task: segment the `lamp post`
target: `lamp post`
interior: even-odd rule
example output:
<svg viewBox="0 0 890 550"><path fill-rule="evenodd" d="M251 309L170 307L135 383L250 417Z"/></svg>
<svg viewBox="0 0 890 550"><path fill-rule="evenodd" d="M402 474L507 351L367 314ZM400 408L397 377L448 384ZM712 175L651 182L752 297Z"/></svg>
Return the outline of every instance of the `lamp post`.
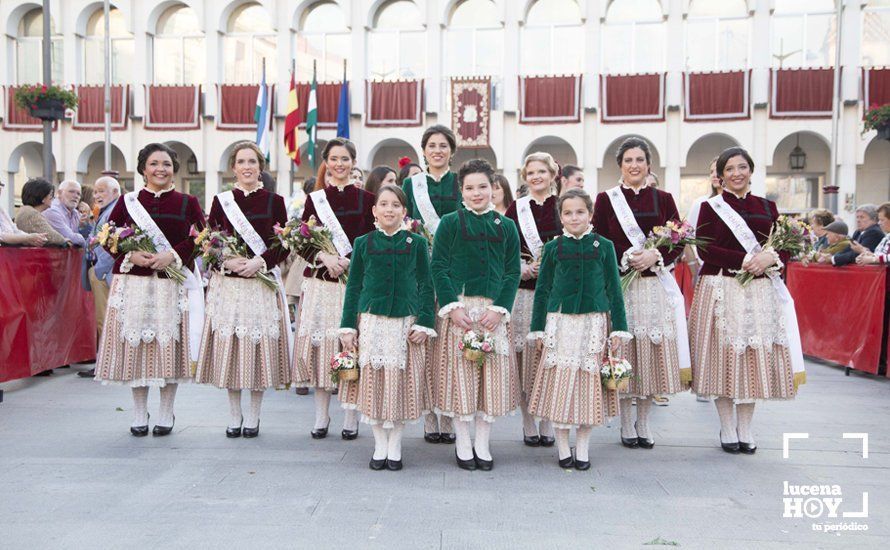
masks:
<svg viewBox="0 0 890 550"><path fill-rule="evenodd" d="M50 9L50 0L43 0L42 9L43 25L42 64L44 84L48 86L52 84L51 36L50 31L51 20ZM53 174L52 149L52 130L53 120L43 119L43 167L44 177L47 181L54 182L55 178Z"/></svg>

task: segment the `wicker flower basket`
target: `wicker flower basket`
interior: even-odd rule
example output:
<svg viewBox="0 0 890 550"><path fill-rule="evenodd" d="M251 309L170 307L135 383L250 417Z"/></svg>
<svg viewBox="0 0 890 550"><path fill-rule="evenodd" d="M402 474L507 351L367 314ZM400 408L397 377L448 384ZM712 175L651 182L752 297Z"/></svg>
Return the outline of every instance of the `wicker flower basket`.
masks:
<svg viewBox="0 0 890 550"><path fill-rule="evenodd" d="M629 380L626 378L618 379L612 378L608 378L604 383L604 385L607 390L618 391L627 391L629 383Z"/></svg>
<svg viewBox="0 0 890 550"><path fill-rule="evenodd" d="M485 353L480 350L477 350L468 348L464 348L463 353L464 358L470 361L473 361L479 364L484 360Z"/></svg>
<svg viewBox="0 0 890 550"><path fill-rule="evenodd" d="M352 369L342 369L338 371L339 380L348 382L353 381L357 381L359 378L359 368L354 368Z"/></svg>

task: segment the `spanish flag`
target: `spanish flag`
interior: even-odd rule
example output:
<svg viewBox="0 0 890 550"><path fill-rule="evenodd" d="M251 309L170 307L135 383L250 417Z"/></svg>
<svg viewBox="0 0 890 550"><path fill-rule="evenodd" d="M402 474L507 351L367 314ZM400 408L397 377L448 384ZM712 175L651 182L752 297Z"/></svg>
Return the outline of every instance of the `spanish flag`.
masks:
<svg viewBox="0 0 890 550"><path fill-rule="evenodd" d="M298 135L298 129L300 122L300 114L294 73L292 72L287 104L287 108L284 129L284 142L287 153L295 165L300 166L300 161Z"/></svg>

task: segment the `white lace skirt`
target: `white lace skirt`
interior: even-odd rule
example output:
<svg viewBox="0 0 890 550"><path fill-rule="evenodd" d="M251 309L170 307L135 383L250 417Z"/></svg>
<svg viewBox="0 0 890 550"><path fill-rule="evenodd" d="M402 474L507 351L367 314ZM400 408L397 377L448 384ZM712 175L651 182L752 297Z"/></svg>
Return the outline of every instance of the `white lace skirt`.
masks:
<svg viewBox="0 0 890 550"><path fill-rule="evenodd" d="M511 322L514 338L514 349L517 355L517 364L519 371L521 390L523 394L527 396L531 393L535 378L535 374L540 358L536 350L534 342L530 342L526 339L531 327L534 299L534 290L518 289L511 316Z"/></svg>

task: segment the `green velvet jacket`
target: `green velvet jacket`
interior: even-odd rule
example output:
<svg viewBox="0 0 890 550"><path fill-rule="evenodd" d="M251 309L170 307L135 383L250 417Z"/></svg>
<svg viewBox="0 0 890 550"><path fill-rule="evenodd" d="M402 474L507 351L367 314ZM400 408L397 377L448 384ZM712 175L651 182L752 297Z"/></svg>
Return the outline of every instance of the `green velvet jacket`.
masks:
<svg viewBox="0 0 890 550"><path fill-rule="evenodd" d="M442 176L441 180L437 182L430 175L426 176L431 201L437 214L441 217L462 207L462 199L455 172L449 171ZM407 198L406 206L409 217L425 222L421 213L417 207L414 197L413 184L410 178L406 178L402 184L402 188Z"/></svg>
<svg viewBox="0 0 890 550"><path fill-rule="evenodd" d="M513 221L493 210L480 215L463 207L442 217L435 236L431 265L439 308L459 301L459 296L483 296L493 300L493 305L511 312L520 279L520 264L518 231Z"/></svg>
<svg viewBox="0 0 890 550"><path fill-rule="evenodd" d="M551 312L560 312L566 314L581 314L595 312L610 312L611 331L627 331L626 316L614 246L610 240L591 232L579 239L563 235L545 244L534 299L531 332L544 331L547 314Z"/></svg>
<svg viewBox="0 0 890 550"><path fill-rule="evenodd" d="M402 229L391 237L379 230L374 230L356 239L352 254L340 328L357 328L358 314L366 312L379 316L396 317L416 316L418 325L432 329L435 325L435 300L429 261L428 244L424 237Z"/></svg>

